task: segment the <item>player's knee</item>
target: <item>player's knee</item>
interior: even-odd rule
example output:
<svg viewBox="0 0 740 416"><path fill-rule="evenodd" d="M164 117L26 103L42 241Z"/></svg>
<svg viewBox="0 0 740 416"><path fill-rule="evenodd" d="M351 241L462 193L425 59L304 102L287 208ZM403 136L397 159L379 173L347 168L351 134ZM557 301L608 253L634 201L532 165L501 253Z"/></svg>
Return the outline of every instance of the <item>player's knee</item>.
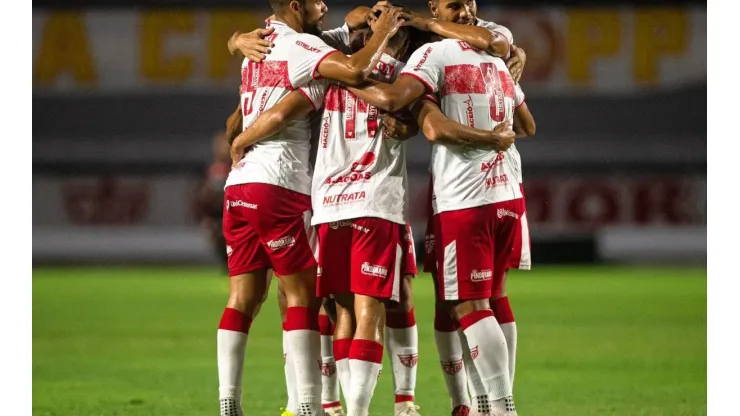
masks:
<svg viewBox="0 0 740 416"><path fill-rule="evenodd" d="M320 312L328 316L331 321L336 324L338 318L337 315L337 308L336 303L334 299L328 298L322 298L322 308Z"/></svg>
<svg viewBox="0 0 740 416"><path fill-rule="evenodd" d="M489 309L490 311L490 303L488 299L482 299L480 300L470 300L468 301L456 302L451 305L451 309L453 313L454 318L459 321L464 317L474 312Z"/></svg>

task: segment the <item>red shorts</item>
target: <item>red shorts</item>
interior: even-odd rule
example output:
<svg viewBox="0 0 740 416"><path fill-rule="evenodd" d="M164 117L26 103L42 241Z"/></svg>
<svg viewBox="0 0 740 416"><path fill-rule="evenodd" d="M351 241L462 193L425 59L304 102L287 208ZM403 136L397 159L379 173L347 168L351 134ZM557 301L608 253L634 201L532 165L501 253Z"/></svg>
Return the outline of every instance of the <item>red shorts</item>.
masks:
<svg viewBox="0 0 740 416"><path fill-rule="evenodd" d="M226 188L223 221L223 231L227 246L229 275L233 276L264 268L272 268L276 275L290 275L317 265L313 251L315 244L315 236L310 226L311 204L309 196L273 185L258 183L231 185Z"/></svg>
<svg viewBox="0 0 740 416"><path fill-rule="evenodd" d="M399 301L402 266L405 257L404 226L380 218L358 218L356 219L320 224L318 226L319 246L317 295L321 297L329 297L329 295L351 293Z"/></svg>
<svg viewBox="0 0 740 416"><path fill-rule="evenodd" d="M413 235L412 230L410 224L407 224L405 228L404 235L404 241L406 245L404 257L402 263L402 275L404 276L409 275L416 276L418 273Z"/></svg>
<svg viewBox="0 0 740 416"><path fill-rule="evenodd" d="M444 300L470 300L487 299L500 290L503 277L510 264L517 233L521 233L520 220L524 213L522 201L520 199L453 211L442 212L434 217L434 224L436 243L436 254L439 264L437 275L440 298Z"/></svg>
<svg viewBox="0 0 740 416"><path fill-rule="evenodd" d="M516 201L521 201L523 214L520 219L520 231L514 235L514 248L511 252L511 257L507 268L526 270L531 270L531 243L528 222L526 212L526 202L524 197ZM433 215L429 214L425 238L425 243L424 272L433 273L437 271ZM519 184L523 195L524 195L523 185Z"/></svg>

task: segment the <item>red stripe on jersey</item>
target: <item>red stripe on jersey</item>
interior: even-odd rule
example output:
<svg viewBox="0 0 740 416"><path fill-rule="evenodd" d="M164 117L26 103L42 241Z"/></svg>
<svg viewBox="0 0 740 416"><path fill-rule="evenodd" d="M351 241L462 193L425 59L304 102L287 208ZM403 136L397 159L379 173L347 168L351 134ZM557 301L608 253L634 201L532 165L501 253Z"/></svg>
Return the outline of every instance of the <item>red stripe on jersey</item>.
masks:
<svg viewBox="0 0 740 416"><path fill-rule="evenodd" d="M344 95L345 97L345 111L344 115L345 125L345 139L349 139L351 140L356 139L356 129L357 107L357 103L358 99L352 92L346 91Z"/></svg>
<svg viewBox="0 0 740 416"><path fill-rule="evenodd" d="M377 108L371 105L367 110L368 115L367 116L367 128L368 134L370 138L374 138L377 132L378 128L378 117L379 113ZM361 100L358 102L362 102Z"/></svg>
<svg viewBox="0 0 740 416"><path fill-rule="evenodd" d="M445 71L444 86L442 90L442 96L457 94L486 94L486 86L479 66L467 64L451 65L445 67Z"/></svg>
<svg viewBox="0 0 740 416"><path fill-rule="evenodd" d="M499 71L499 76L502 81L502 85L505 97L515 100L515 85L513 79L510 74L506 71Z"/></svg>
<svg viewBox="0 0 740 416"><path fill-rule="evenodd" d="M326 93L324 105L325 106L325 110L330 111L345 112L345 95L347 91L339 85L335 84L331 84L328 88Z"/></svg>
<svg viewBox="0 0 740 416"><path fill-rule="evenodd" d="M288 61L265 61L255 66L259 72L259 76L257 84L257 88L281 88L293 90L289 75L288 65Z"/></svg>

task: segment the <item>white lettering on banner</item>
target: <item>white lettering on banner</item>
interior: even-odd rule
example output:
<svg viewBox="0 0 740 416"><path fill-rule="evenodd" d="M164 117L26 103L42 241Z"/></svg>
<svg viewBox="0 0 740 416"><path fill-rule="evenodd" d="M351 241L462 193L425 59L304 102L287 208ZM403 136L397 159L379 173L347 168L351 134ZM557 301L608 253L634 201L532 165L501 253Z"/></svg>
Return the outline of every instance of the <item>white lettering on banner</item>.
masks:
<svg viewBox="0 0 740 416"><path fill-rule="evenodd" d="M491 269L481 270L480 271L473 269L470 276L472 282L479 282L489 280L493 277L493 273Z"/></svg>
<svg viewBox="0 0 740 416"><path fill-rule="evenodd" d="M363 262L361 266L361 272L364 274L376 277L386 278L388 274L388 269L382 266L378 265L372 265L367 262Z"/></svg>
<svg viewBox="0 0 740 416"><path fill-rule="evenodd" d="M248 31L263 25L263 17L273 14L267 7L249 9L209 11L98 11L88 12L34 11L32 28L34 93L50 93L67 94L78 91L121 91L130 90L175 92L192 91L234 90L232 75L238 74L236 60L225 51L225 40L237 29ZM590 93L629 94L650 87L670 87L681 84L706 82L707 8L618 9L546 8L524 12L517 12L480 7L479 16L507 27L514 33L514 42L527 52L527 93L531 96L540 93ZM326 18L329 27L341 24L347 11L336 7ZM418 67L422 67L432 50L427 50ZM300 44L306 50L315 51L310 45ZM378 67L381 72L390 72L390 68ZM69 44L58 42L64 38Z"/></svg>

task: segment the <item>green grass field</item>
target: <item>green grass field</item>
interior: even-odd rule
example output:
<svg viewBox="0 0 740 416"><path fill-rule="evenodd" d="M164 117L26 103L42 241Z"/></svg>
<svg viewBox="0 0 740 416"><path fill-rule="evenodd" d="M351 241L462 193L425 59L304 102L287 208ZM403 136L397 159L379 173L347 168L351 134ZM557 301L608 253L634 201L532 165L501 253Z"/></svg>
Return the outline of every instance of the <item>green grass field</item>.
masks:
<svg viewBox="0 0 740 416"><path fill-rule="evenodd" d="M507 287L520 331L515 393L519 412L522 416L617 415L642 416L673 416L706 415L706 268L539 267L530 272L513 272ZM217 415L216 328L226 300L228 283L215 269L171 268L38 268L33 270L33 415L111 416ZM270 297L250 333L245 370L244 404L247 416L277 416L285 402L281 334L275 296ZM433 341L433 290L428 276L422 274L414 283L420 346L417 401L424 416L448 415L448 401ZM373 400L372 415L392 416L393 394L390 367L387 361Z"/></svg>

